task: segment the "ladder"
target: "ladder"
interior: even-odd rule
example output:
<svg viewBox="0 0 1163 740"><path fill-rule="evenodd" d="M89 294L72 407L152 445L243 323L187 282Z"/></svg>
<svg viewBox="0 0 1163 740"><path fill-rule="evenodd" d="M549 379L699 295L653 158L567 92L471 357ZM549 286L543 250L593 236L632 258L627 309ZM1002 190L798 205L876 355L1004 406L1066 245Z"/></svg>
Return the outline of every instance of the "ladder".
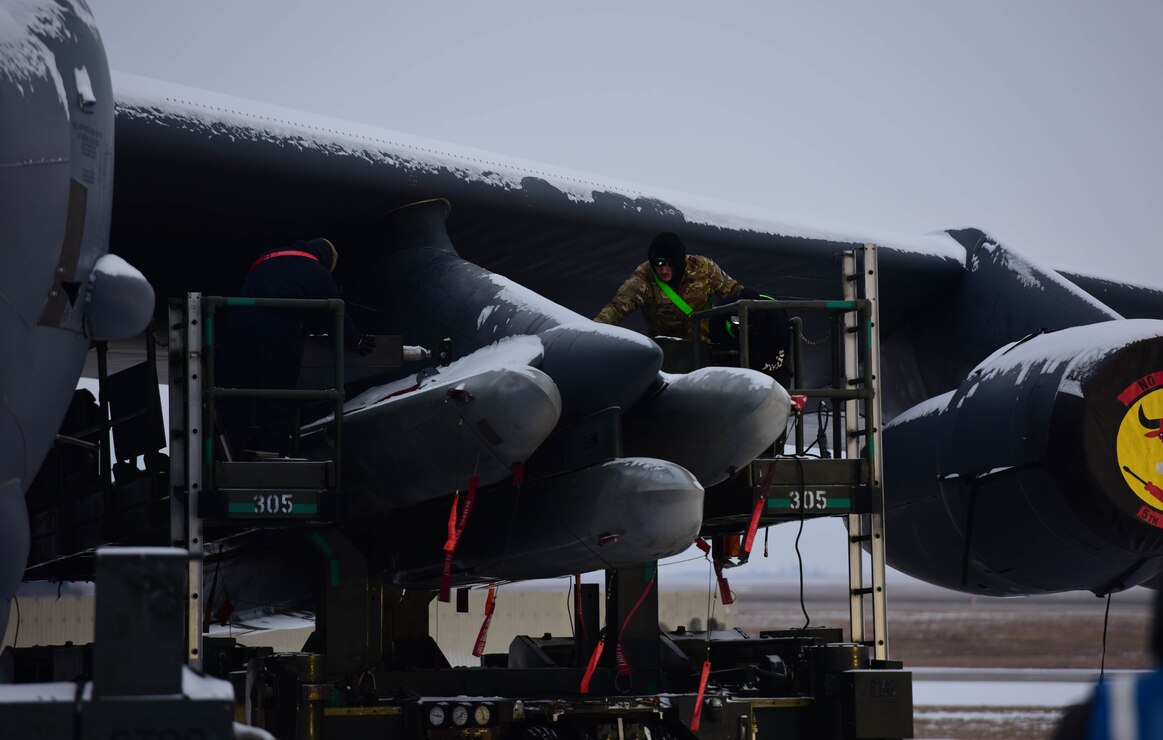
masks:
<svg viewBox="0 0 1163 740"><path fill-rule="evenodd" d="M850 460L860 456L861 437L864 438L869 466L868 477L869 508L866 514L850 513L846 516L848 533L851 640L871 645L875 660L884 661L888 658L885 532L884 528L883 463L881 439L882 417L877 251L875 245L867 244L860 248L843 253L843 299L855 303L863 295L865 311L844 313L844 380L850 386L861 386L870 393L863 399L851 399L844 402L846 454ZM864 600L871 596L873 624L871 639L865 637ZM871 556L871 585L864 585L864 566L865 544ZM859 364L861 329L867 338L862 373ZM866 322L864 327L857 326L858 321ZM864 428L860 427L862 410Z"/></svg>

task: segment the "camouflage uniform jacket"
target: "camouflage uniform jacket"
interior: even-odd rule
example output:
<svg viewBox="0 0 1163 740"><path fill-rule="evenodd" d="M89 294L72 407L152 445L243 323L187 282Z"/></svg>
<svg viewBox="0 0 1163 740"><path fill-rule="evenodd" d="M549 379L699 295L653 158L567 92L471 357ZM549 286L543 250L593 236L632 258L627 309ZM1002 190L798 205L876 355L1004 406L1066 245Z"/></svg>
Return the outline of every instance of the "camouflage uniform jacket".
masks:
<svg viewBox="0 0 1163 740"><path fill-rule="evenodd" d="M611 301L600 311L595 320L601 323L620 324L626 315L641 307L651 336L668 336L690 339L690 320L662 291L655 282L653 270L649 262L642 262L620 287ZM729 298L744 287L728 275L712 260L700 255L688 255L685 259L685 276L675 291L693 310L698 311L709 306L712 294ZM703 343L709 342L707 326L705 322L700 333Z"/></svg>

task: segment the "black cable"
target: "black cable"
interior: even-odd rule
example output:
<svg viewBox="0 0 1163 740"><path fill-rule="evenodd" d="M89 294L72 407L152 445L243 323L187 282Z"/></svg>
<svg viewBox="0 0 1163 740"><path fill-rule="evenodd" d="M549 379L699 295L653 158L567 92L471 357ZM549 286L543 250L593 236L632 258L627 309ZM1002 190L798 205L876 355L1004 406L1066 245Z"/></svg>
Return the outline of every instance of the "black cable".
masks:
<svg viewBox="0 0 1163 740"><path fill-rule="evenodd" d="M712 612L712 604L714 597L716 585L715 580L715 572L713 556L713 550L712 554L704 556L708 564L708 584L707 591L708 595L707 604L707 618L709 619Z"/></svg>
<svg viewBox="0 0 1163 740"><path fill-rule="evenodd" d="M663 563L658 563L657 567L659 570L663 567L668 567L686 563L702 559L707 559L707 556L700 554L700 555L680 560Z"/></svg>
<svg viewBox="0 0 1163 740"><path fill-rule="evenodd" d="M711 607L710 612L709 612L706 626L707 630L707 634L708 652L710 647L710 633L715 615L716 604L719 600L719 598L714 598L710 601ZM729 596L733 595L728 585L728 594ZM717 590L715 594L721 598L721 593Z"/></svg>
<svg viewBox="0 0 1163 740"><path fill-rule="evenodd" d="M821 401L817 409L817 433L816 437L803 451L803 457L814 457L820 459L831 459L831 455L827 448L827 430L830 426L831 412L827 406ZM819 451L814 455L807 455L819 444Z"/></svg>
<svg viewBox="0 0 1163 740"><path fill-rule="evenodd" d="M571 634L576 635L577 629L574 624L574 613L576 610L576 598L573 593L574 592L575 578L572 576L566 576L569 585L567 591L567 615ZM580 589L578 593L580 594Z"/></svg>
<svg viewBox="0 0 1163 740"><path fill-rule="evenodd" d="M806 609L804 590L803 558L798 545L803 531L806 515L805 507L806 501L806 485L805 474L801 458L797 456L796 460L800 478L800 511L799 528L795 541L795 549L797 556L799 575L799 595L801 610L805 617L805 622L802 629L806 630L810 625L810 617Z"/></svg>
<svg viewBox="0 0 1163 740"><path fill-rule="evenodd" d="M13 600L17 617L12 646L14 649L18 647L19 632L21 624L21 614L19 604L19 597L14 595Z"/></svg>
<svg viewBox="0 0 1163 740"><path fill-rule="evenodd" d="M1103 682L1105 673L1105 657L1107 645L1107 639L1109 619L1109 615L1112 593L1108 590L1106 602L1107 601L1104 615L1104 619L1102 641L1102 652L1100 662L1100 675L1098 681L1099 685Z"/></svg>
<svg viewBox="0 0 1163 740"><path fill-rule="evenodd" d="M831 408L822 400L818 403L817 410L817 436L813 445L818 443L820 448L820 455L821 459L830 459L831 456L827 448L827 430L830 424L831 418Z"/></svg>
<svg viewBox="0 0 1163 740"><path fill-rule="evenodd" d="M969 498L966 517L965 540L962 557L961 586L967 586L971 554L971 547L978 489L977 476L969 478Z"/></svg>

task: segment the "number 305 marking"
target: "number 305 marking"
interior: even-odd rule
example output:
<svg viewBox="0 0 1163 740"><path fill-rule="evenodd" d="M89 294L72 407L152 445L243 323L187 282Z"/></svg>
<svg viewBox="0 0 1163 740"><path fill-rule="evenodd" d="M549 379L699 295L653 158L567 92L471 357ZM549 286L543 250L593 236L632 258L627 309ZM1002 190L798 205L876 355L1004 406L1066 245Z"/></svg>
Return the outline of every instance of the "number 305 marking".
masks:
<svg viewBox="0 0 1163 740"><path fill-rule="evenodd" d="M292 514L293 506L292 494L270 494L265 496L256 494L253 498L255 505L255 514Z"/></svg>
<svg viewBox="0 0 1163 740"><path fill-rule="evenodd" d="M802 508L806 510L819 509L828 509L828 504L826 491L819 490L815 491L803 491L801 504L801 492L793 490L790 494L790 500L791 508L797 510Z"/></svg>

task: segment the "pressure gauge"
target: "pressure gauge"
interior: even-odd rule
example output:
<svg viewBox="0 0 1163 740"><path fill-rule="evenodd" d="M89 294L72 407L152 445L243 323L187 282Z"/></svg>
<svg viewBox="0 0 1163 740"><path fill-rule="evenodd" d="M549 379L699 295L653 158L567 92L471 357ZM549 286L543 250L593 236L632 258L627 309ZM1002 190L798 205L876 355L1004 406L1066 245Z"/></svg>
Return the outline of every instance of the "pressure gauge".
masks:
<svg viewBox="0 0 1163 740"><path fill-rule="evenodd" d="M490 706L486 704L480 704L475 706L472 717L475 725L479 727L483 727L489 724L492 718L492 711Z"/></svg>
<svg viewBox="0 0 1163 740"><path fill-rule="evenodd" d="M427 717L430 725L434 727L440 727L445 723L446 719L445 707L437 703L429 708Z"/></svg>
<svg viewBox="0 0 1163 740"><path fill-rule="evenodd" d="M470 707L463 704L458 704L452 708L451 718L452 724L458 727L463 727L468 723L470 711Z"/></svg>

